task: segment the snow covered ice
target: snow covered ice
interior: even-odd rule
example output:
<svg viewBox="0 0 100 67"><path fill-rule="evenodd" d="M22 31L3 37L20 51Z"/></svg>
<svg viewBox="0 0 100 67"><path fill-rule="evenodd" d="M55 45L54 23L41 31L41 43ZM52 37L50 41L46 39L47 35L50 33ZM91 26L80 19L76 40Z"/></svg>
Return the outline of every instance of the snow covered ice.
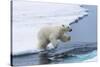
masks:
<svg viewBox="0 0 100 67"><path fill-rule="evenodd" d="M13 41L12 48L13 54L18 54L28 52L33 52L37 50L36 48L37 42L37 33L40 28L45 25L50 25L65 24L69 24L74 21L80 17L84 17L83 16L88 14L86 9L82 7L80 6L82 5L66 4L58 4L52 3L40 2L26 1L22 0L24 1L15 0L14 2L13 0L13 14L12 14L13 16L12 21L13 19L12 25L13 23L13 31L12 29L13 38L12 43Z"/></svg>

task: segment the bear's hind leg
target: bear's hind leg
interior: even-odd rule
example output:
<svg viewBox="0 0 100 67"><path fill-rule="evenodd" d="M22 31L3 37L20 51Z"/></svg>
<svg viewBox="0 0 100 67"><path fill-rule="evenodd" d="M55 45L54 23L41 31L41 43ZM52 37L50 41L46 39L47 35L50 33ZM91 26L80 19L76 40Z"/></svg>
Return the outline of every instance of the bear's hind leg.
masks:
<svg viewBox="0 0 100 67"><path fill-rule="evenodd" d="M39 40L38 47L39 49L45 51L47 47L48 43L46 40Z"/></svg>

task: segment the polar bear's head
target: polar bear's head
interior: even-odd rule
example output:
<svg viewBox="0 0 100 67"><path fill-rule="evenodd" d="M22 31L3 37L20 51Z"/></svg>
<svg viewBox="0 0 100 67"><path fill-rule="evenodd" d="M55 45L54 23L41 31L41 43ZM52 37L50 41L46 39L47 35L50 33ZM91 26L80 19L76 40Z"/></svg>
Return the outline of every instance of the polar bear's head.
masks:
<svg viewBox="0 0 100 67"><path fill-rule="evenodd" d="M64 32L71 32L72 30L70 26L68 25L66 25L62 24L61 27Z"/></svg>

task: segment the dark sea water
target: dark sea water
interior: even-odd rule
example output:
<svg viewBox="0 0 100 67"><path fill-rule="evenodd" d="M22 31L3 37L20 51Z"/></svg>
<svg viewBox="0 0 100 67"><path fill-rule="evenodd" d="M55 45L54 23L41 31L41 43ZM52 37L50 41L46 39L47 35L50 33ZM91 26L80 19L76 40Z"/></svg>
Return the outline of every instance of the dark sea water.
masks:
<svg viewBox="0 0 100 67"><path fill-rule="evenodd" d="M92 5L91 6L87 5L88 6L83 6L83 7L88 9L88 16L84 17L81 21L80 19L79 22L80 23L74 24L71 26L73 30L70 34L71 34L72 38L72 42L73 41L77 42L75 41L83 42L96 42L97 40L97 36L96 38L97 34L97 7Z"/></svg>
<svg viewBox="0 0 100 67"><path fill-rule="evenodd" d="M93 58L97 56L97 15L96 17L97 13L96 15L97 11L96 12L97 8L96 6L83 5L85 6L81 6L88 9L88 14L89 12L88 16L85 17L81 19L79 19L79 22L75 24L71 25L71 26L73 30L71 33L68 33L71 35L72 39L70 42L63 44L59 45L59 47L57 49L51 50L46 51L37 53L32 53L20 55L12 56L11 63L11 65L16 66L34 65L49 64L67 63L75 63L82 62L89 59ZM67 45L67 46L64 45L68 44Z"/></svg>

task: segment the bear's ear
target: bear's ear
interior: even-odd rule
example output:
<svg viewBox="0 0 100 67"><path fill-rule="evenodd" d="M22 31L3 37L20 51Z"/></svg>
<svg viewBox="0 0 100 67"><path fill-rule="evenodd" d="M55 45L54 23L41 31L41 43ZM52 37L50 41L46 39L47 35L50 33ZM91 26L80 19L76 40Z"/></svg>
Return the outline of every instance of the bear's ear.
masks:
<svg viewBox="0 0 100 67"><path fill-rule="evenodd" d="M64 27L66 26L62 24L62 27Z"/></svg>

